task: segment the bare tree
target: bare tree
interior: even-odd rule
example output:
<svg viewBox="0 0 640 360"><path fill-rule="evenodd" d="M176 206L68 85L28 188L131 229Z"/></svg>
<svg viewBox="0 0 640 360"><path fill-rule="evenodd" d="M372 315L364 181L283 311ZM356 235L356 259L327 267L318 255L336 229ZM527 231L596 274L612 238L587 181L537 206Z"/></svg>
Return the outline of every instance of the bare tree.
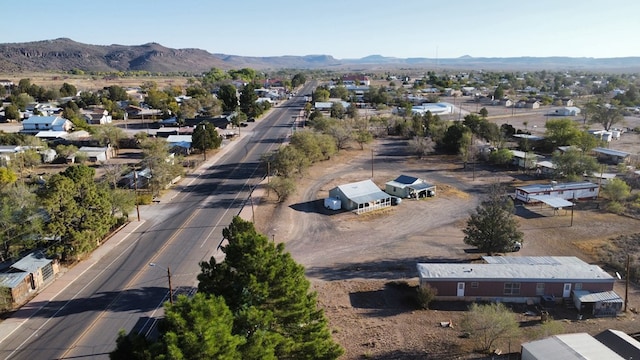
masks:
<svg viewBox="0 0 640 360"><path fill-rule="evenodd" d="M408 146L411 152L417 155L420 160L429 153L433 152L435 145L431 138L419 137L415 137L409 140Z"/></svg>

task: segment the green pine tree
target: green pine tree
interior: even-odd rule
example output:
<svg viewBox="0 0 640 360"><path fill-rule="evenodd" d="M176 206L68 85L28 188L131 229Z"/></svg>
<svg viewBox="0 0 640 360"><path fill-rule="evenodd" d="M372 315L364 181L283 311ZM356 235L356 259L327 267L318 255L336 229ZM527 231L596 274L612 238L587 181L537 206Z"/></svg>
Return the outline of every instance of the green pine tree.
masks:
<svg viewBox="0 0 640 360"><path fill-rule="evenodd" d="M284 244L274 245L265 235L257 233L253 224L236 217L231 225L222 232L229 244L223 248L226 256L223 262L217 263L214 258L207 262L201 263L202 272L199 276L199 291L223 297L231 310L235 314L234 333L247 335L247 343L243 350L244 358L265 359L264 354L273 352L276 359L335 359L343 353L342 348L333 341L323 311L317 307L316 293L310 291L310 284L304 274L304 268L295 262L289 253L284 252Z"/></svg>

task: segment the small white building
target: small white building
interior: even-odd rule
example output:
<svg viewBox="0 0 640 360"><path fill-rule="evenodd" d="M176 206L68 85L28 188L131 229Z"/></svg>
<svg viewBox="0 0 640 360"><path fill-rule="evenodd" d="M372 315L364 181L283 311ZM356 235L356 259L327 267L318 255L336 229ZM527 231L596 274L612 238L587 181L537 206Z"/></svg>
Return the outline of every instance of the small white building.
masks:
<svg viewBox="0 0 640 360"><path fill-rule="evenodd" d="M329 191L329 197L340 200L342 208L346 210L354 211L359 214L391 206L391 195L384 192L371 180L366 180L357 182L341 185L334 188Z"/></svg>
<svg viewBox="0 0 640 360"><path fill-rule="evenodd" d="M553 114L559 116L575 116L579 115L581 111L579 107L567 106L569 107L565 107L558 109L556 109Z"/></svg>
<svg viewBox="0 0 640 360"><path fill-rule="evenodd" d="M515 199L528 203L535 203L539 201L535 199L536 196L545 195L559 198L567 200L596 199L599 192L599 185L589 182L575 182L558 184L554 182L547 184L538 184L516 187L515 194Z"/></svg>
<svg viewBox="0 0 640 360"><path fill-rule="evenodd" d="M112 153L113 149L109 146L105 147L91 147L83 146L78 149L78 153L86 154L87 160L91 162L103 162L113 157Z"/></svg>
<svg viewBox="0 0 640 360"><path fill-rule="evenodd" d="M406 175L401 175L393 180L386 183L385 186L385 192L392 195L402 198L421 198L435 196L436 192L436 186L428 183L422 179Z"/></svg>

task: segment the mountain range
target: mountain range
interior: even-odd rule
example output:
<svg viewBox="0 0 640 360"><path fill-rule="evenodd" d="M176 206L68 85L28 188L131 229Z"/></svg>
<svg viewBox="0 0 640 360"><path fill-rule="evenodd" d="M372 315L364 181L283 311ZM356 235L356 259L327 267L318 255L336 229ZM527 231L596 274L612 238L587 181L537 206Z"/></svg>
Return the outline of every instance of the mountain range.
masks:
<svg viewBox="0 0 640 360"><path fill-rule="evenodd" d="M149 43L141 45L93 45L80 43L67 38L21 43L0 43L0 73L44 71L70 71L75 70L108 72L129 71L145 71L157 73L202 73L214 68L226 69L251 68L263 70L286 69L315 69L363 71L402 69L432 69L509 71L522 70L536 70L616 72L640 72L640 57L604 58L546 57L480 57L464 56L457 58L401 58L373 55L358 59L337 59L329 55L251 57L212 53L199 49L178 49L168 48L157 43Z"/></svg>

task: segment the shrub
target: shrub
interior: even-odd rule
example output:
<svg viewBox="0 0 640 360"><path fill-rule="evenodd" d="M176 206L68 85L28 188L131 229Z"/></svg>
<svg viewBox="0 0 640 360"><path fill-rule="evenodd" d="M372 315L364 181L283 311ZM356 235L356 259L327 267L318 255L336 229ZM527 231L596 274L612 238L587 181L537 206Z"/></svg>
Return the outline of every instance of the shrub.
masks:
<svg viewBox="0 0 640 360"><path fill-rule="evenodd" d="M424 286L419 286L417 289L417 301L419 306L424 309L429 309L429 304L434 300L438 290L428 285Z"/></svg>

